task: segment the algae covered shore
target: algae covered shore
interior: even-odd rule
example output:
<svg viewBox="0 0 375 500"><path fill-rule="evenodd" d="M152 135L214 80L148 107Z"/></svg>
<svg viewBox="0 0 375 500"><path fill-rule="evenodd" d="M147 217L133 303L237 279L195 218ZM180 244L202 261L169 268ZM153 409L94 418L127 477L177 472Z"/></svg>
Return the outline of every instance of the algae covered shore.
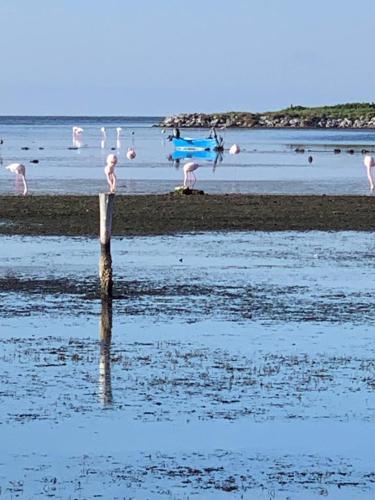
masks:
<svg viewBox="0 0 375 500"><path fill-rule="evenodd" d="M333 230L352 230L375 231L375 219L371 215L375 209L375 198L370 196L325 196L249 195L212 195L190 196L168 194L162 195L116 196L113 235L154 235L201 231L234 231ZM0 196L0 234L48 235L97 236L99 227L99 205L97 196L30 196L25 198L12 196Z"/></svg>

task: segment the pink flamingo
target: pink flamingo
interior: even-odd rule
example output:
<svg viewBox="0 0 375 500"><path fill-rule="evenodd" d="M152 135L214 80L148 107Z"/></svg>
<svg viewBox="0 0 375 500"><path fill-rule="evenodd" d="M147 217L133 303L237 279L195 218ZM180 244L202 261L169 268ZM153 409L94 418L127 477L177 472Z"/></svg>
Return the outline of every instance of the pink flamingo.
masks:
<svg viewBox="0 0 375 500"><path fill-rule="evenodd" d="M235 155L239 153L240 153L240 146L236 144L234 144L230 147L229 152L231 155Z"/></svg>
<svg viewBox="0 0 375 500"><path fill-rule="evenodd" d="M133 160L136 156L136 152L134 148L132 147L130 148L128 148L128 150L126 154L126 155L129 160Z"/></svg>
<svg viewBox="0 0 375 500"><path fill-rule="evenodd" d="M106 175L110 190L110 193L114 193L116 189L116 181L117 179L115 173L115 168L118 160L117 156L113 154L109 154L107 157L106 164L104 171Z"/></svg>
<svg viewBox="0 0 375 500"><path fill-rule="evenodd" d="M373 191L374 189L374 182L372 174L372 169L375 165L375 161L374 157L370 156L371 155L366 155L364 158L364 164L366 168L368 180L370 185L370 190Z"/></svg>
<svg viewBox="0 0 375 500"><path fill-rule="evenodd" d="M79 149L82 145L82 137L83 131L84 129L80 127L75 126L73 127L72 128L72 139L73 147L78 147Z"/></svg>
<svg viewBox="0 0 375 500"><path fill-rule="evenodd" d="M12 172L21 177L23 184L24 188L23 195L25 196L28 192L28 188L25 175L26 170L24 165L19 163L12 163L5 167L7 169L11 172Z"/></svg>
<svg viewBox="0 0 375 500"><path fill-rule="evenodd" d="M198 164L194 162L188 162L183 166L184 178L184 187L188 187L188 188L192 189L195 184L196 180L195 173L193 172L199 168L199 164Z"/></svg>

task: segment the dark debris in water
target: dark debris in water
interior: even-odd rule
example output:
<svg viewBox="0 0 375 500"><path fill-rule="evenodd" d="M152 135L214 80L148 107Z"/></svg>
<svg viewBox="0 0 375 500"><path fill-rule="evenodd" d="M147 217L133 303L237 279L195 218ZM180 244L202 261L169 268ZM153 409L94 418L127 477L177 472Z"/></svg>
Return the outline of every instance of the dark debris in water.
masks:
<svg viewBox="0 0 375 500"><path fill-rule="evenodd" d="M169 421L181 417L187 420L234 420L246 416L254 421L327 419L343 421L354 418L374 422L375 377L373 357L335 356L324 354L310 355L306 353L293 355L266 353L255 356L234 354L220 348L197 347L188 343L161 341L153 343L116 343L103 349L99 341L66 339L56 337L0 339L2 376L0 403L4 409L3 422L39 420L59 421L75 414L101 414L103 405L126 413L127 417L140 421Z"/></svg>
<svg viewBox="0 0 375 500"><path fill-rule="evenodd" d="M46 456L36 455L11 456L11 460L17 463L18 474L13 472L9 478L3 475L3 464L0 464L0 484L4 495L24 496L30 498L36 496L66 498L81 498L84 492L84 498L180 498L186 499L199 494L201 498L214 498L221 493L232 494L237 492L236 498L280 498L298 498L301 493L304 499L306 494L317 496L335 496L343 489L349 498L355 498L358 493L368 493L373 488L375 472L369 467L357 468L347 459L340 457L330 458L314 455L291 455L271 456L218 450L207 454L198 452L177 454L173 453L138 453L131 455L70 456L66 460L63 468L58 475Z"/></svg>
<svg viewBox="0 0 375 500"><path fill-rule="evenodd" d="M115 280L114 294L115 308L118 313L134 316L146 315L161 319L178 318L183 316L186 320L195 321L202 320L208 316L222 318L233 321L266 320L288 322L344 322L373 324L375 320L373 313L372 290L346 291L321 289L318 293L307 286L285 286L262 283L244 286L233 286L217 283L201 284L187 280L185 284L172 281L133 280L129 281L120 277ZM61 277L41 278L12 275L0 277L0 313L4 316L17 316L54 313L75 314L97 314L97 307L100 296L98 280L96 276L78 279Z"/></svg>

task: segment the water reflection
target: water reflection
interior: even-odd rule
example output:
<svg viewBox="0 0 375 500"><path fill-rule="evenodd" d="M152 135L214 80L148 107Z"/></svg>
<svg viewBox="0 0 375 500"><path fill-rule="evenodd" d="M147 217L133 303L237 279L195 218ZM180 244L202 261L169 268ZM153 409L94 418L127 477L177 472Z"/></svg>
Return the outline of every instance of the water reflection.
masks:
<svg viewBox="0 0 375 500"><path fill-rule="evenodd" d="M182 151L176 150L171 153L167 157L169 161L173 162L173 166L178 169L181 163L181 160L195 160L198 162L205 162L213 164L213 173L216 169L217 165L223 161L223 152L207 151Z"/></svg>
<svg viewBox="0 0 375 500"><path fill-rule="evenodd" d="M109 406L113 403L111 380L111 349L112 327L112 298L102 298L101 305L100 334L100 347L99 370L99 392L100 400L104 406Z"/></svg>

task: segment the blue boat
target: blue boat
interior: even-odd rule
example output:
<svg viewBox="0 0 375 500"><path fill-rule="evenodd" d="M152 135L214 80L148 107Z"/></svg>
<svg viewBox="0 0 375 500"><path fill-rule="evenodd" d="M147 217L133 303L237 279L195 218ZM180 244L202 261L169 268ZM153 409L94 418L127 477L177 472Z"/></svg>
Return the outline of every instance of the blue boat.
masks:
<svg viewBox="0 0 375 500"><path fill-rule="evenodd" d="M200 139L175 137L172 140L173 144L177 150L186 151L192 151L196 150L201 151L223 151L224 147L222 138L204 138Z"/></svg>

